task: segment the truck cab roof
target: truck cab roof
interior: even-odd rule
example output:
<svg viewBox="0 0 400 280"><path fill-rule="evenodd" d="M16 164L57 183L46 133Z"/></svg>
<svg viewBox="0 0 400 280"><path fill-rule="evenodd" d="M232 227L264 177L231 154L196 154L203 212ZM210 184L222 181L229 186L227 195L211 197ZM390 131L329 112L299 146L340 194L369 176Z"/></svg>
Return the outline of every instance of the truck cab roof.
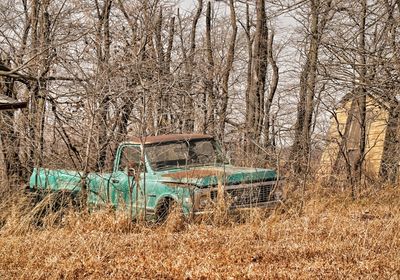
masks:
<svg viewBox="0 0 400 280"><path fill-rule="evenodd" d="M166 135L149 136L143 137L131 137L127 142L135 144L153 144L170 142L181 141L187 141L199 139L212 139L213 137L209 135L203 134L168 134Z"/></svg>

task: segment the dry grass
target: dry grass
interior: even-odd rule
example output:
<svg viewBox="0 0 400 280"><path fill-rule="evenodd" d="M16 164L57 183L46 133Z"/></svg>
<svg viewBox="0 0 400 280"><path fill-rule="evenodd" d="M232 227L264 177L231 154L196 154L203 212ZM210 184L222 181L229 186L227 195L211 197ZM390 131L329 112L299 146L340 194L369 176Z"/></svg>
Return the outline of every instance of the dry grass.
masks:
<svg viewBox="0 0 400 280"><path fill-rule="evenodd" d="M226 218L225 223L201 222L186 223L172 219L166 225L157 227L130 224L123 213L114 213L106 210L89 215L71 212L58 224L45 223L43 228L35 228L28 222L32 212L19 204L17 199L11 203L4 203L0 209L3 226L0 230L0 279L100 279L104 278L123 279L147 278L174 279L221 279L297 278L304 279L317 278L332 279L343 278L400 279L400 243L399 230L400 222L399 189L387 188L382 190L365 192L357 201L350 200L348 194L317 190L307 192L302 214L298 215L299 201L295 195L287 211L268 215L257 212L251 213L243 223Z"/></svg>

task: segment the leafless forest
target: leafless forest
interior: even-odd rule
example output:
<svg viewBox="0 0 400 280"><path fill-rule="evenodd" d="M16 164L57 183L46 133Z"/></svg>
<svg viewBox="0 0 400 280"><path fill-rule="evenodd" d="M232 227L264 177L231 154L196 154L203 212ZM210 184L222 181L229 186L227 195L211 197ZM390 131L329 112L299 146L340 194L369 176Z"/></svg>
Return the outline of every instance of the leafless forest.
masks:
<svg viewBox="0 0 400 280"><path fill-rule="evenodd" d="M1 5L1 85L3 94L28 102L28 108L20 112L2 112L1 132L3 175L7 178L26 178L33 166L54 165L77 169L108 170L117 144L131 135L150 135L197 132L215 135L234 156L239 156L245 165L265 164L277 167L278 162L298 177L316 167L327 140L327 131L346 97L352 101L351 119L356 119L359 129L338 128L341 137L335 139L340 150L334 161L344 158L343 174L354 184L364 179L364 160L367 153L368 114L367 99L371 99L389 112L382 161L378 176L383 180L396 181L399 158L397 148L399 120L398 89L400 64L399 41L400 2L387 0L351 2L345 1L199 1L188 10L183 10L173 1L20 1L3 1Z"/></svg>
<svg viewBox="0 0 400 280"><path fill-rule="evenodd" d="M0 111L0 216L0 278L100 278L107 277L182 278L330 278L365 277L398 279L400 263L400 238L397 233L400 223L399 193L400 133L400 0L194 0L183 3L172 0L1 0L0 5L0 94L27 103L26 109ZM285 208L268 215L253 213L242 222L212 219L198 223L175 223L154 229L141 225L131 225L120 215L105 212L88 217L81 213L69 213L62 227L50 223L44 230L29 226L30 210L21 192L35 166L87 171L110 171L117 144L134 136L161 135L170 133L205 133L215 136L222 144L224 153L238 165L276 168L287 180L288 202Z"/></svg>

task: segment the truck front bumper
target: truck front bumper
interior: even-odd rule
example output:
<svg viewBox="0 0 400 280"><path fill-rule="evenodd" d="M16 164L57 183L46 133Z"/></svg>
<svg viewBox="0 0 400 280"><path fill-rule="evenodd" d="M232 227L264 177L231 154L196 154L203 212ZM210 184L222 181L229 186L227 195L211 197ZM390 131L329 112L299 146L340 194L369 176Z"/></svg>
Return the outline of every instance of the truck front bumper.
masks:
<svg viewBox="0 0 400 280"><path fill-rule="evenodd" d="M273 201L263 202L255 204L251 204L234 206L230 206L225 208L228 213L240 212L245 211L249 211L259 209L268 209L272 210L284 205L284 202L281 200L275 200ZM215 207L209 207L205 209L194 210L192 215L199 216L197 215L211 214L216 212L217 211L217 206L213 206Z"/></svg>

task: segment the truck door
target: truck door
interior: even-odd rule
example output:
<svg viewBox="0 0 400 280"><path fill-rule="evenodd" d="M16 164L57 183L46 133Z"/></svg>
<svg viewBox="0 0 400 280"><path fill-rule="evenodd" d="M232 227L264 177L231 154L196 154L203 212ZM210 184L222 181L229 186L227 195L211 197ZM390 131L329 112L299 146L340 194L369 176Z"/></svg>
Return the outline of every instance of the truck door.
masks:
<svg viewBox="0 0 400 280"><path fill-rule="evenodd" d="M117 167L114 171L110 179L110 198L111 202L116 208L125 209L131 211L132 215L135 215L139 207L136 197L137 195L137 190L136 186L137 176L140 176L139 171L139 165L141 156L141 152L139 147L131 146L124 146L121 151L120 155L120 159Z"/></svg>

